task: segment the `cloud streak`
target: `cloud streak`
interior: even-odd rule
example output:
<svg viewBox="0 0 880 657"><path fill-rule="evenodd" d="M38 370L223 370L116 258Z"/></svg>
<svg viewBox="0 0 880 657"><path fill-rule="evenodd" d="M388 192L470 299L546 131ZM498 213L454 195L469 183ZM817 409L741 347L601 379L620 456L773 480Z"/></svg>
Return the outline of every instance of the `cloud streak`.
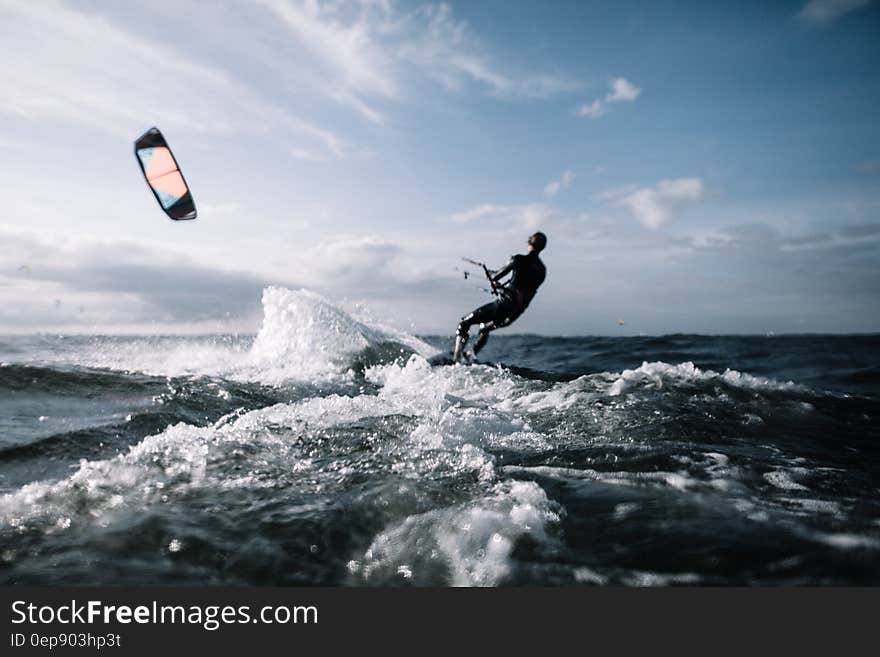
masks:
<svg viewBox="0 0 880 657"><path fill-rule="evenodd" d="M258 90L220 65L204 63L186 52L172 40L156 40L99 14L77 10L54 0L31 4L0 0L0 20L6 24L5 59L0 72L0 112L32 122L52 120L82 125L118 137L129 138L145 129L145 122L197 135L271 135L273 140L285 142L293 159L317 162L344 157L355 151L347 139L325 123L326 116L314 121L287 109L294 105L269 98L278 93ZM308 73L281 76L294 89L304 76L323 94L373 124L386 123L385 105L412 101L413 81L419 78L439 83L444 90L459 92L471 84L500 99L545 98L579 89L580 82L542 72L522 73L499 70L465 22L457 20L447 4L428 4L407 12L392 4L363 1L328 3L260 0L261 7L295 48L281 49L272 65L280 72L291 66ZM188 5L182 9L191 20L199 20L201 10ZM14 144L6 138L4 149Z"/></svg>
<svg viewBox="0 0 880 657"><path fill-rule="evenodd" d="M605 107L600 99L596 99L591 103L582 105L577 108L576 113L578 116L596 119L602 116L606 113Z"/></svg>
<svg viewBox="0 0 880 657"><path fill-rule="evenodd" d="M542 203L536 203L517 205L507 205L486 203L479 205L464 211L456 213L449 217L450 221L459 224L475 224L499 226L505 229L519 232L536 230L546 223L549 218L557 214L555 210Z"/></svg>
<svg viewBox="0 0 880 657"><path fill-rule="evenodd" d="M578 90L583 85L577 80L546 73L504 71L492 62L492 58L486 53L478 38L472 33L467 23L455 19L448 4L426 4L415 11L400 18L397 24L399 31L405 35L399 46L392 49L398 59L411 65L425 77L439 81L449 90L460 91L466 82L476 83L497 98L511 100L523 98L542 99Z"/></svg>
<svg viewBox="0 0 880 657"><path fill-rule="evenodd" d="M188 322L248 316L258 312L261 289L276 282L253 274L197 264L185 255L117 240L101 240L28 231L0 226L0 326L6 328L37 324L91 324L114 325L160 322Z"/></svg>
<svg viewBox="0 0 880 657"><path fill-rule="evenodd" d="M380 106L388 101L403 102L407 100L412 77L431 80L448 91L460 92L470 83L501 99L544 98L580 89L579 81L546 73L519 73L501 70L492 60L466 22L456 19L449 5L428 3L410 11L402 10L392 3L363 0L324 4L312 1L298 2L291 0L260 0L260 4L272 13L286 29L291 38L304 46L327 81L323 92L373 123L384 124L387 118Z"/></svg>
<svg viewBox="0 0 880 657"><path fill-rule="evenodd" d="M677 179L662 180L650 187L631 186L607 191L599 195L600 199L613 205L626 208L645 228L656 229L670 221L676 213L688 205L695 204L705 198L705 186L701 178L681 178Z"/></svg>
<svg viewBox="0 0 880 657"><path fill-rule="evenodd" d="M571 170L566 169L562 174L559 180L550 181L544 188L544 193L545 197L554 197L562 190L568 188L576 176Z"/></svg>
<svg viewBox="0 0 880 657"><path fill-rule="evenodd" d="M610 84L611 90L602 98L597 98L590 103L583 104L577 108L576 114L581 117L596 119L608 113L610 104L625 102L634 102L639 96L642 90L625 78L620 77L612 80Z"/></svg>
<svg viewBox="0 0 880 657"><path fill-rule="evenodd" d="M277 134L295 142L304 141L338 158L347 150L345 140L331 130L300 117L268 101L219 68L193 60L174 47L151 40L123 28L98 15L75 11L58 2L20 3L1 0L0 20L7 24L4 67L0 67L0 85L5 91L0 98L0 111L31 121L57 120L87 126L98 131L128 138L146 128L144 120L195 134Z"/></svg>

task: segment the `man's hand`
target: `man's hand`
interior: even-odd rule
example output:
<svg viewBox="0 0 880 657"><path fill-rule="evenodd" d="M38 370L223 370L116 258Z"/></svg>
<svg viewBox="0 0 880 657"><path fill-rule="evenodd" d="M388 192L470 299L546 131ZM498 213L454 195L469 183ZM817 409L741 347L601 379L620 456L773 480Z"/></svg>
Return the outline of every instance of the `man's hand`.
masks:
<svg viewBox="0 0 880 657"><path fill-rule="evenodd" d="M492 293L497 295L498 291L497 290L496 280L493 277L493 273L489 270L485 264L482 264L482 267L486 276L490 283Z"/></svg>

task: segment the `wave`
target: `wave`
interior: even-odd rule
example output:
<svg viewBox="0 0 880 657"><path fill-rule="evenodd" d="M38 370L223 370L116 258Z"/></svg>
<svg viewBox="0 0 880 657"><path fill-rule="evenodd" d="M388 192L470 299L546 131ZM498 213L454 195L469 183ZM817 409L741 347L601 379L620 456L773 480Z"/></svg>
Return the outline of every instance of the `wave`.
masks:
<svg viewBox="0 0 880 657"><path fill-rule="evenodd" d="M149 378L144 376L131 376L117 372L72 367L10 363L2 363L0 367L0 391L19 392L33 392L37 390L44 392L67 394L87 390L91 393L121 390L132 392L148 387L151 382Z"/></svg>
<svg viewBox="0 0 880 657"><path fill-rule="evenodd" d="M249 367L258 372L259 381L272 382L293 379L304 380L329 379L352 374L356 358L369 352L390 353L406 356L415 352L427 357L438 351L418 338L386 326L359 321L327 299L311 291L269 287L263 293L263 321L249 354Z"/></svg>
<svg viewBox="0 0 880 657"><path fill-rule="evenodd" d="M351 378L355 370L379 361L418 353L427 357L437 353L436 349L419 339L376 321L360 321L337 304L312 291L269 287L262 292L263 320L257 336L145 337L133 339L106 337L92 339L58 355L57 363L121 372L170 377L214 377L237 381L275 385L286 382L344 381Z"/></svg>
<svg viewBox="0 0 880 657"><path fill-rule="evenodd" d="M490 364L430 366L433 346L308 291L268 287L263 294L264 321L255 337L101 339L71 345L62 363L0 367L0 385L54 393L34 397L41 409L56 397L67 399L76 388L101 400L104 424L94 430L62 431L0 452L0 461L21 473L2 480L9 493L0 497L0 540L9 544L3 581L57 581L34 563L135 563L131 583L226 582L236 583L389 585L498 585L522 582L661 584L725 581L726 572L706 565L702 555L725 550L735 557L748 540L761 555L769 536L799 548L804 538L858 555L876 550L876 526L852 520L871 481L862 454L822 440L829 435L855 449L872 448L847 436L864 433L878 407L873 402L817 391L794 382L727 369L649 359L633 369L609 367L572 378ZM83 565L64 580L96 584L111 576ZM664 551L690 559L682 573L669 573ZM718 531L693 532L700 522Z"/></svg>
<svg viewBox="0 0 880 657"><path fill-rule="evenodd" d="M357 582L388 584L428 585L435 581L444 581L453 586L495 586L512 576L513 562L512 553L516 544L526 538L546 550L550 550L555 542L552 532L561 520L557 508L539 486L531 482L506 481L494 485L488 494L462 505L410 516L377 535L361 559L353 559L348 564L349 572Z"/></svg>
<svg viewBox="0 0 880 657"><path fill-rule="evenodd" d="M348 570L352 581L394 583L408 563L421 557L416 544L396 545L400 527L417 526L425 541L437 541L439 553L435 563L445 574L439 581L455 584L497 584L514 570L514 546L523 538L541 544L552 540L546 528L556 522L551 503L537 485L500 478L489 450L498 440L514 440L530 431L521 419L486 406L483 402L517 391L511 375L497 368L431 368L423 357L413 353L406 362L368 365L365 376L380 385L375 394L350 396L333 394L232 413L205 427L180 422L142 440L115 457L81 461L73 473L60 479L31 482L0 498L0 535L10 531L33 540L131 524L136 517L163 518L202 499L213 499L212 509L221 509L228 522L246 524L253 514L253 500L269 493L293 499L315 499L318 506L350 498L352 531L369 537L354 560L362 565ZM180 530L167 538L186 546L190 539ZM196 506L188 513L196 518L203 512ZM385 482L363 490L364 482ZM468 522L475 531L461 531Z"/></svg>
<svg viewBox="0 0 880 657"><path fill-rule="evenodd" d="M641 366L633 370L624 370L612 384L609 390L610 395L620 395L634 388L650 388L658 390L662 388L703 383L722 384L726 386L745 390L764 391L788 391L804 393L811 392L808 388L790 381L782 382L729 369L721 373L710 370L702 370L695 366L693 362L686 362L675 365L662 362L643 362Z"/></svg>
<svg viewBox="0 0 880 657"><path fill-rule="evenodd" d="M550 408L559 413L576 404L620 397L622 380L632 387L645 378L649 387L656 386L656 375L667 385L677 381L714 380L718 375L700 372L691 366L677 367L657 363L643 369L642 375L589 375L572 382L551 384L522 379L499 367L479 366L431 367L422 355L412 354L407 361L366 366L363 378L376 386L376 393L351 396L331 394L249 411L239 410L206 427L180 422L133 445L126 453L107 460L81 461L76 473L58 482L35 482L1 499L0 519L54 516L66 517L80 509L89 519L121 504L149 505L166 496L207 485L221 489L230 486L228 465L238 450L263 464L268 481L290 481L290 472L311 470L303 449L332 429L371 419L381 423L400 417L402 423L388 439L405 441L390 451L392 470L404 476L426 477L425 466L430 466L430 477L436 479L444 469L453 474L466 470L489 482L498 481L493 459L486 451L516 445L518 449L546 450L557 441L549 435L534 431L530 423ZM378 338L350 323L358 332L342 339L350 344L349 355ZM670 473L659 472L649 476L675 488L688 487ZM722 380L745 381L744 385L778 389L771 381L728 376ZM632 415L613 406L608 412L619 422ZM245 487L257 481L234 476ZM768 481L779 486L782 480L769 475ZM289 351L302 353L300 341ZM276 353L265 341L260 348Z"/></svg>

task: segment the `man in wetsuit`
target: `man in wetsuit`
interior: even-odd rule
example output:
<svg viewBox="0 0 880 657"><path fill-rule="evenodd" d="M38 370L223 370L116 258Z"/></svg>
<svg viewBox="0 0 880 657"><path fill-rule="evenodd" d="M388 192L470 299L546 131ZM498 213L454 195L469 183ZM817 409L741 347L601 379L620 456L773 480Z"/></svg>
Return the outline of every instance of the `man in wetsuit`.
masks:
<svg viewBox="0 0 880 657"><path fill-rule="evenodd" d="M545 248L547 239L543 233L537 232L528 238L528 251L526 255L513 255L505 267L495 272L488 272L493 289L497 291L498 298L494 301L478 308L462 318L458 326L453 358L456 363L463 357L464 347L468 340L470 327L474 324L480 324L478 337L474 345L473 352L475 356L485 345L491 331L509 325L523 313L546 277L546 269L538 254ZM495 287L507 274L512 274L511 279L502 286Z"/></svg>

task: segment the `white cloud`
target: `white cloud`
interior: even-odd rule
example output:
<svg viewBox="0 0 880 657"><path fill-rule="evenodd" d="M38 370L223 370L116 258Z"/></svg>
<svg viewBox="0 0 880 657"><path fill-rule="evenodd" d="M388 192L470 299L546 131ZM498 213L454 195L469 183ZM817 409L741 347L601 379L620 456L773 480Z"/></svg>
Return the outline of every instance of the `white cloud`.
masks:
<svg viewBox="0 0 880 657"><path fill-rule="evenodd" d="M149 247L139 243L44 231L38 231L0 225L0 327L20 327L30 329L44 325L76 325L95 326L147 324L153 322L178 322L221 318L230 313L241 316L258 311L261 288L272 282L257 275L196 263L190 254L172 252L166 247Z"/></svg>
<svg viewBox="0 0 880 657"><path fill-rule="evenodd" d="M398 25L405 36L395 52L401 61L411 64L424 76L438 81L450 90L460 90L467 81L480 84L496 97L507 99L524 98L545 98L561 93L573 91L581 87L579 81L545 73L516 73L509 71L503 72L494 64L466 23L455 19L448 4L443 3L424 5L412 13L401 18Z"/></svg>
<svg viewBox="0 0 880 657"><path fill-rule="evenodd" d="M678 210L687 205L701 201L705 196L705 187L701 178L682 178L678 179L663 180L651 187L639 187L631 186L610 190L600 195L600 199L615 205L627 208L641 224L650 229L655 229L668 222Z"/></svg>
<svg viewBox="0 0 880 657"><path fill-rule="evenodd" d="M605 114L605 109L600 99L596 99L592 103L581 105L577 110L577 115L583 117L587 117L595 119Z"/></svg>
<svg viewBox="0 0 880 657"><path fill-rule="evenodd" d="M597 98L590 103L581 104L576 111L576 114L581 117L585 117L596 119L604 115L608 112L608 104L612 103L627 102L633 102L638 98L642 90L623 77L616 78L611 81L611 90L605 95L604 99Z"/></svg>
<svg viewBox="0 0 880 657"><path fill-rule="evenodd" d="M572 171L567 169L562 174L559 180L552 181L544 187L544 195L547 197L553 197L560 191L568 187L574 179L575 175Z"/></svg>
<svg viewBox="0 0 880 657"><path fill-rule="evenodd" d="M307 263L308 275L324 281L331 277L336 283L341 279L361 279L389 267L394 258L400 253L400 248L397 244L374 235L357 235L349 236L343 235L325 239L306 250L302 255L303 261Z"/></svg>
<svg viewBox="0 0 880 657"><path fill-rule="evenodd" d="M328 98L375 124L386 122L385 103L406 103L415 97L415 78L439 82L448 90L463 90L471 84L499 98L542 98L579 88L578 82L541 72L501 71L465 22L456 19L446 4L428 4L411 11L386 2L360 0L320 3L312 1L261 0L260 6L244 5L230 8L228 20L241 24L239 41L255 44L246 50L238 41L231 43L227 61L234 56L242 65L224 66L224 57L214 55L232 27L223 21L205 20L208 9L197 3L184 2L172 12L160 6L142 9L146 16L203 24L204 34L192 44L130 25L131 13L114 5L99 12L50 0L34 3L0 0L0 18L4 39L4 61L0 71L0 113L33 122L65 121L129 139L152 124L193 135L270 135L298 159L324 161L349 156L357 150L327 122L338 120L314 102ZM234 72L257 68L273 76L243 77ZM5 137L0 149L14 148L13 141Z"/></svg>
<svg viewBox="0 0 880 657"><path fill-rule="evenodd" d="M0 111L33 121L57 120L81 124L112 135L130 138L152 124L197 134L276 134L292 142L306 141L311 146L338 157L346 152L346 141L332 131L300 117L268 101L219 68L202 64L185 56L180 50L128 31L98 15L73 10L58 2L22 3L0 0L0 23L4 24L4 64L0 69Z"/></svg>
<svg viewBox="0 0 880 657"><path fill-rule="evenodd" d="M314 1L292 2L285 0L260 0L261 4L273 12L290 34L310 52L314 60L311 65L320 67L324 77L331 81L327 88L338 101L348 105L370 120L381 123L383 119L379 112L364 101L363 96L376 96L387 99L396 98L399 92L392 67L393 63L377 42L373 33L377 25L385 23L385 9L380 5L364 5L348 23L339 16L339 7L335 4L320 4ZM371 12L378 7L378 13Z"/></svg>
<svg viewBox="0 0 880 657"><path fill-rule="evenodd" d="M327 80L325 92L373 122L384 123L384 114L374 106L377 101L402 101L406 96L408 78L414 75L438 82L447 90L460 92L468 82L477 84L499 98L543 98L581 88L578 81L545 73L518 73L501 70L495 65L467 24L455 18L449 5L428 3L410 11L400 10L390 2L377 3L364 0L331 3L295 2L288 0L259 0L275 14L293 37L308 49Z"/></svg>
<svg viewBox="0 0 880 657"><path fill-rule="evenodd" d="M614 222L610 217L585 213L566 214L544 203L516 204L488 204L482 204L450 216L447 220L457 224L465 224L467 233L474 243L484 248L496 249L503 244L512 249L522 249L528 235L537 230L545 231L552 241L557 235L565 237L563 242L557 242L555 246L559 250L563 245L574 246L605 232ZM450 240L444 246L432 241L431 249L457 255L461 248L460 231L450 235Z"/></svg>
<svg viewBox="0 0 880 657"><path fill-rule="evenodd" d="M607 94L605 98L606 102L633 102L640 94L642 90L624 78L616 78L611 82L612 91Z"/></svg>
<svg viewBox="0 0 880 657"><path fill-rule="evenodd" d="M868 5L871 0L809 0L797 15L802 19L810 22L822 24L830 22L845 14Z"/></svg>
<svg viewBox="0 0 880 657"><path fill-rule="evenodd" d="M50 329L109 332L150 332L158 326L184 332L205 327L204 322L222 321L253 331L259 312L261 292L266 285L306 286L337 298L420 300L432 294L434 303L449 303L461 286L452 266L458 259L459 240L396 242L374 234L335 235L298 250L295 262L268 249L262 254L264 270L277 269L278 275L259 275L193 261L192 255L154 245L54 231L34 230L0 224L0 334Z"/></svg>
<svg viewBox="0 0 880 657"><path fill-rule="evenodd" d="M865 224L845 226L833 231L818 233L812 233L795 237L788 237L779 240L781 251L804 251L826 249L835 249L862 248L880 245L880 224Z"/></svg>
<svg viewBox="0 0 880 657"><path fill-rule="evenodd" d="M454 223L463 224L478 222L485 224L493 224L517 232L535 230L542 226L547 220L556 213L553 209L541 203L517 205L482 204L470 209L452 215L448 218Z"/></svg>
<svg viewBox="0 0 880 657"><path fill-rule="evenodd" d="M465 224L477 220L496 217L506 211L510 206L486 203L474 207L454 214L449 217L452 222L460 224Z"/></svg>

